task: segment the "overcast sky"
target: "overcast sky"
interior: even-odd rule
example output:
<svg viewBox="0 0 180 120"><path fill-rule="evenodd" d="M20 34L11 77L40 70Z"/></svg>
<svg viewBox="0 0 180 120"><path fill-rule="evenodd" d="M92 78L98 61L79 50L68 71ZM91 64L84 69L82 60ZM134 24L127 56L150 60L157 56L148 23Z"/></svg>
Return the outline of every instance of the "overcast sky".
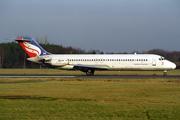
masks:
<svg viewBox="0 0 180 120"><path fill-rule="evenodd" d="M59 44L65 46L70 46L88 51L92 49L95 50L99 50L105 52L128 52L137 51L141 52L153 49L162 49L170 51L180 51L180 0L0 0L0 42L6 42L5 38L16 38L17 36L26 35L30 36L34 38L48 36L49 43Z"/></svg>

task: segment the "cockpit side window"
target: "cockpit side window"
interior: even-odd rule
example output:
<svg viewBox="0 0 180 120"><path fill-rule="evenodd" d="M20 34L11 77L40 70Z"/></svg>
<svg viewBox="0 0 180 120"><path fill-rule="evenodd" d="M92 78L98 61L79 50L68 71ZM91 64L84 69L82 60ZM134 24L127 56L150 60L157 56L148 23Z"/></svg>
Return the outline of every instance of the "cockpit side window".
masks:
<svg viewBox="0 0 180 120"><path fill-rule="evenodd" d="M160 61L165 60L167 60L163 57L159 58Z"/></svg>

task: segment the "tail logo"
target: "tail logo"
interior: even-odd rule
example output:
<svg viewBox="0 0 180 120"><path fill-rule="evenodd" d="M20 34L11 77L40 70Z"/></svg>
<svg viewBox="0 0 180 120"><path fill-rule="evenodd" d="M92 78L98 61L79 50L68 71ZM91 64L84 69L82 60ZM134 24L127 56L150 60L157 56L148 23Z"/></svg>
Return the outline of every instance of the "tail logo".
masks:
<svg viewBox="0 0 180 120"><path fill-rule="evenodd" d="M33 38L29 37L21 37L23 38L18 38L14 40L19 42L19 43L28 55L30 57L34 57L44 55L49 55L51 54L47 52L42 48L41 47Z"/></svg>
<svg viewBox="0 0 180 120"><path fill-rule="evenodd" d="M28 43L29 42L22 42L21 45L30 57L40 56L39 55L41 54L41 50L36 46Z"/></svg>

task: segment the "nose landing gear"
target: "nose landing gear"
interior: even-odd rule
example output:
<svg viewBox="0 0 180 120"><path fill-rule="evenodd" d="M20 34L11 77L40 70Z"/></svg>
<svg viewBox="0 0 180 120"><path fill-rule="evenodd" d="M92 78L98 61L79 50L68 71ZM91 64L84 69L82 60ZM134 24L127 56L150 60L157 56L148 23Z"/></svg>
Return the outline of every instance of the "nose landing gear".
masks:
<svg viewBox="0 0 180 120"><path fill-rule="evenodd" d="M167 71L165 69L163 75L166 76L167 76Z"/></svg>

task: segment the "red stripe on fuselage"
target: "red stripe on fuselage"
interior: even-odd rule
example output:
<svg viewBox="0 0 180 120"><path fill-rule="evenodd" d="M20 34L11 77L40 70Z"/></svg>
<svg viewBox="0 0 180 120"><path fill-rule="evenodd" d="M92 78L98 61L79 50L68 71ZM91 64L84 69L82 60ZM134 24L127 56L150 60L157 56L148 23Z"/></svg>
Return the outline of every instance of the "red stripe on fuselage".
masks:
<svg viewBox="0 0 180 120"><path fill-rule="evenodd" d="M26 47L23 42L19 42L19 43L28 55L30 57L36 57L37 55L37 54L27 51L26 48L30 49L31 50L36 51L38 54L39 56L39 51L36 50L31 48Z"/></svg>

